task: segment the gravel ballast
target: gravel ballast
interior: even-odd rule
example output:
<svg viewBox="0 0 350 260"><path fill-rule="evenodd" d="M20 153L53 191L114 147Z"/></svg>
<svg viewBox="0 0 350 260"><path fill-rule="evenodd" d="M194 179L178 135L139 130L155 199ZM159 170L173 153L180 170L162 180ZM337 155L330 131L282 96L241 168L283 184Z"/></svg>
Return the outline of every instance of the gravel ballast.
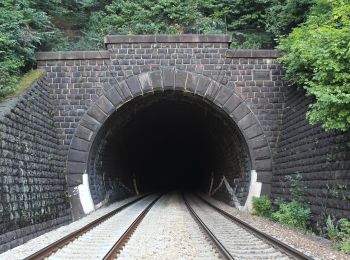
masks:
<svg viewBox="0 0 350 260"><path fill-rule="evenodd" d="M205 194L201 193L200 196L209 202L230 214L251 225L257 229L289 245L311 257L316 259L329 260L333 259L336 260L349 260L350 256L335 250L329 241L321 237L314 235L309 235L305 234L300 231L291 228L272 221L266 218L253 215L248 212L241 211L223 202L217 200Z"/></svg>
<svg viewBox="0 0 350 260"><path fill-rule="evenodd" d="M118 208L139 197L140 196L134 196L114 203L106 207L101 208L78 220L54 230L53 230L42 235L29 241L24 244L7 251L0 255L0 260L10 260L23 259L29 256L52 243L57 240L81 228L89 223L110 212Z"/></svg>

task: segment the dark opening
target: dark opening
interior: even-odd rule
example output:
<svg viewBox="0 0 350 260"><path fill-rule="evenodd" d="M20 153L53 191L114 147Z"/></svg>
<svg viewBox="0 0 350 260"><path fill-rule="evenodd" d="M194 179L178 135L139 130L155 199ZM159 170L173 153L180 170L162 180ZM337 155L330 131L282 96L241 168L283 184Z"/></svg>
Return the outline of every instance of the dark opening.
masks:
<svg viewBox="0 0 350 260"><path fill-rule="evenodd" d="M237 128L227 115L199 97L177 93L160 93L134 99L116 111L106 122L96 138L91 152L89 172L90 187L94 202L97 203L105 199L113 200L137 192L145 192L175 189L208 191L212 185L212 190L219 185L223 176L236 190L237 196L244 200L247 193L249 162L244 142ZM218 192L223 198L227 197L227 189L223 184Z"/></svg>

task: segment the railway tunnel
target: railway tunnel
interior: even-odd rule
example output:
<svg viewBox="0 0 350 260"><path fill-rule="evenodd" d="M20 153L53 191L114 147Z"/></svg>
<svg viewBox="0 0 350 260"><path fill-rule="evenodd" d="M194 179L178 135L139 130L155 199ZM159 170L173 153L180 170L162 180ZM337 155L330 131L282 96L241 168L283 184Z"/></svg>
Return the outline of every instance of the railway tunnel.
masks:
<svg viewBox="0 0 350 260"><path fill-rule="evenodd" d="M237 126L229 116L211 102L198 96L181 92L157 92L132 99L112 114L102 126L97 135L90 150L87 169L91 196L94 204L110 202L138 193L174 190L200 191L212 194L218 198L232 204L239 204L244 205L248 193L251 167L249 155L245 141Z"/></svg>

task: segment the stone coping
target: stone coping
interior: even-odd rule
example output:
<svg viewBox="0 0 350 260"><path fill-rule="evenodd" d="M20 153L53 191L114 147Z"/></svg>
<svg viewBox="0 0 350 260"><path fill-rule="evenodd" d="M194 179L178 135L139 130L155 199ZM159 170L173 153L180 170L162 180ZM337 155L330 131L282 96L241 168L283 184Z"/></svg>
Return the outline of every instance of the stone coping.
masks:
<svg viewBox="0 0 350 260"><path fill-rule="evenodd" d="M47 52L37 52L35 56L37 60L41 61L52 60L73 60L94 59L107 59L111 58L109 52L105 50L100 50L102 51L67 51Z"/></svg>
<svg viewBox="0 0 350 260"><path fill-rule="evenodd" d="M105 45L109 44L120 43L227 43L231 42L232 37L229 35L217 34L219 35L210 35L188 34L183 34L181 35L109 35L105 36L104 41Z"/></svg>
<svg viewBox="0 0 350 260"><path fill-rule="evenodd" d="M228 51L227 49L226 56L228 58L276 58L280 57L280 53L278 50L264 49L229 49Z"/></svg>

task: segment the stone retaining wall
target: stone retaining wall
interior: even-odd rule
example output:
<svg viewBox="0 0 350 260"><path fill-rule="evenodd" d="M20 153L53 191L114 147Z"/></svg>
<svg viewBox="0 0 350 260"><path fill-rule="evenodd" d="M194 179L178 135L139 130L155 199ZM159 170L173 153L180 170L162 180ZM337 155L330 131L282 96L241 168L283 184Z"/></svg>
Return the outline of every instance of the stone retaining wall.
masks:
<svg viewBox="0 0 350 260"><path fill-rule="evenodd" d="M66 183L64 174L65 160L59 148L59 141L53 119L53 107L49 93L49 87L47 81L43 78L36 82L20 96L0 103L0 192L1 196L0 209L0 252L5 251L70 221L69 199L66 192Z"/></svg>
<svg viewBox="0 0 350 260"><path fill-rule="evenodd" d="M292 86L288 91L287 99L278 150L275 156L275 166L272 181L272 198L278 198L291 199L291 181L287 180L292 177L295 181L297 174L302 178L298 185L303 188L303 198L307 204L311 207L312 213L312 221L315 228L318 224L323 227L328 214L337 218L349 218L350 214L350 132L344 133L336 131L325 132L319 125L313 126L308 123L305 116L308 106L312 100L305 97L305 91Z"/></svg>

